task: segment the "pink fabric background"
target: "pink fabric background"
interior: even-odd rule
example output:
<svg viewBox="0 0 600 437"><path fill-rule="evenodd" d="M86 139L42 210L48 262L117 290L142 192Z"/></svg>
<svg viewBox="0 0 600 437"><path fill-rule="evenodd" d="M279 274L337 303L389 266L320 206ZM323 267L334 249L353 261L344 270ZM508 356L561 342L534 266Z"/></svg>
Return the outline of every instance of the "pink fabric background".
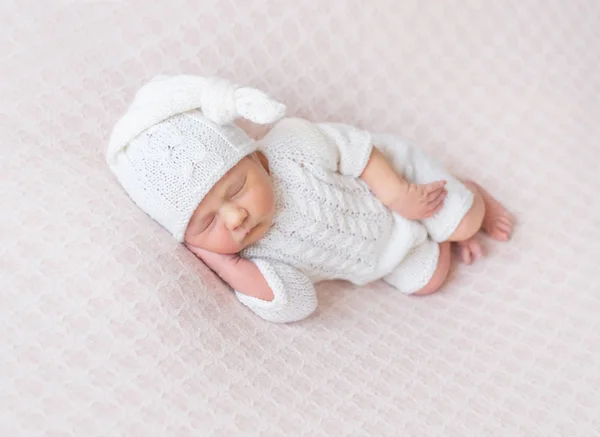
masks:
<svg viewBox="0 0 600 437"><path fill-rule="evenodd" d="M592 0L536 0L496 2L391 0L201 1L142 2L65 0L45 2L6 0L0 6L0 300L0 435L5 436L418 436L600 436L600 203L600 3ZM216 74L264 89L289 105L289 113L317 120L343 121L373 130L399 133L435 154L460 176L474 177L505 202L520 220L513 241L508 245L486 242L490 257L471 267L457 266L445 292L426 298L405 298L381 283L361 288L333 282L319 287L320 309L311 319L281 327L258 320L199 262L133 205L108 172L103 153L111 128L141 84L158 73Z"/></svg>

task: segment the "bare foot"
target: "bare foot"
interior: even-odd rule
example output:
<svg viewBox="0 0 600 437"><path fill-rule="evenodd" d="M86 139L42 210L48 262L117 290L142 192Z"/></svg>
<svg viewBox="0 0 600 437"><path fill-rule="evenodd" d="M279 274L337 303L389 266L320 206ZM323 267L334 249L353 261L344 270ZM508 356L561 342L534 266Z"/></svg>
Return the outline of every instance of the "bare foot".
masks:
<svg viewBox="0 0 600 437"><path fill-rule="evenodd" d="M467 240L461 241L456 243L456 247L462 261L466 264L470 265L472 262L481 257L484 256L484 251L478 236L477 234Z"/></svg>
<svg viewBox="0 0 600 437"><path fill-rule="evenodd" d="M486 209L485 215L483 221L482 227L485 232L493 238L500 241L508 241L511 237L514 224L514 219L507 209L478 184L472 181L469 181L476 185L484 201Z"/></svg>

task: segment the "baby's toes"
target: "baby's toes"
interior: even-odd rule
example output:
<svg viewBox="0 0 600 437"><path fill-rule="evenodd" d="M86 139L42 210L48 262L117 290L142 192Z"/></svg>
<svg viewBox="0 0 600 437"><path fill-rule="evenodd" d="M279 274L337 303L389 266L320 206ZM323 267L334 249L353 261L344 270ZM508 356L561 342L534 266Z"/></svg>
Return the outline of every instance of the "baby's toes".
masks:
<svg viewBox="0 0 600 437"><path fill-rule="evenodd" d="M513 224L511 220L508 218L506 219L502 219L497 222L497 226L498 230L502 232L508 239L512 233L513 228Z"/></svg>
<svg viewBox="0 0 600 437"><path fill-rule="evenodd" d="M508 226L512 226L514 223L514 222L513 218L509 215L502 215L497 218L497 221Z"/></svg>
<svg viewBox="0 0 600 437"><path fill-rule="evenodd" d="M472 264L473 259L472 258L472 254L470 248L466 245L462 245L461 248L461 258L464 263L468 265Z"/></svg>
<svg viewBox="0 0 600 437"><path fill-rule="evenodd" d="M494 219L490 227L488 225L487 232L492 238L504 241L508 238L508 231L510 230L510 226L496 219Z"/></svg>
<svg viewBox="0 0 600 437"><path fill-rule="evenodd" d="M467 245L463 242L457 242L457 244L452 246L455 247L455 250L461 261L462 262L466 264L470 264L472 261L471 256L471 252Z"/></svg>
<svg viewBox="0 0 600 437"><path fill-rule="evenodd" d="M468 265L472 264L475 260L483 256L484 254L483 248L477 236L475 236L468 240L459 242L457 243L458 249L459 254L462 262Z"/></svg>
<svg viewBox="0 0 600 437"><path fill-rule="evenodd" d="M509 240L509 236L508 232L497 229L490 235L497 240L502 241L507 241Z"/></svg>
<svg viewBox="0 0 600 437"><path fill-rule="evenodd" d="M507 227L509 231L509 233L513 231L512 230L515 224L515 217L508 213L505 213L507 214L500 217L499 216L499 221Z"/></svg>
<svg viewBox="0 0 600 437"><path fill-rule="evenodd" d="M512 227L513 226L509 223L502 221L500 221L500 220L496 222L495 225L496 230L501 231L499 232L507 233L511 231Z"/></svg>
<svg viewBox="0 0 600 437"><path fill-rule="evenodd" d="M474 238L471 243L470 246L472 255L477 259L478 259L484 256L484 252L483 247L479 241L479 240Z"/></svg>

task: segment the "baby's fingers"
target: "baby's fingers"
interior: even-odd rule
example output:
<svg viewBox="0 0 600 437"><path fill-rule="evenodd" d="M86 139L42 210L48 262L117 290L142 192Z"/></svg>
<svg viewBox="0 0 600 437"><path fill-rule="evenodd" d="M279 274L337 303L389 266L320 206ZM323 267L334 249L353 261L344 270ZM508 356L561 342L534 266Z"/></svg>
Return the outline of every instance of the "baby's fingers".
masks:
<svg viewBox="0 0 600 437"><path fill-rule="evenodd" d="M444 192L444 194L440 196L434 201L429 203L429 208L426 219L432 216L436 213L443 208L445 200L447 196L447 192Z"/></svg>
<svg viewBox="0 0 600 437"><path fill-rule="evenodd" d="M438 181L430 183L425 185L428 189L428 191L432 191L437 189L442 188L447 184L447 181L443 180L439 181Z"/></svg>
<svg viewBox="0 0 600 437"><path fill-rule="evenodd" d="M447 194L447 190L443 186L427 194L426 199L428 203L434 202L435 201L441 196Z"/></svg>
<svg viewBox="0 0 600 437"><path fill-rule="evenodd" d="M440 189L444 189L445 186L447 182L445 181L437 181L435 182L423 185L424 191L427 195L428 194L432 193Z"/></svg>

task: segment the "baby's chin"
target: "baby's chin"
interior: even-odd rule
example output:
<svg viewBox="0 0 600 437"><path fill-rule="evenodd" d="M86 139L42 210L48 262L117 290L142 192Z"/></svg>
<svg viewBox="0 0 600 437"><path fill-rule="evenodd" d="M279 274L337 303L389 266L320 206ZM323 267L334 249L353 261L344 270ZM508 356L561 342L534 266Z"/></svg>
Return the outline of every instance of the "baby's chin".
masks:
<svg viewBox="0 0 600 437"><path fill-rule="evenodd" d="M243 250L255 243L259 241L267 232L270 227L270 219L269 221L261 223L254 228L244 239L240 245L239 251Z"/></svg>

